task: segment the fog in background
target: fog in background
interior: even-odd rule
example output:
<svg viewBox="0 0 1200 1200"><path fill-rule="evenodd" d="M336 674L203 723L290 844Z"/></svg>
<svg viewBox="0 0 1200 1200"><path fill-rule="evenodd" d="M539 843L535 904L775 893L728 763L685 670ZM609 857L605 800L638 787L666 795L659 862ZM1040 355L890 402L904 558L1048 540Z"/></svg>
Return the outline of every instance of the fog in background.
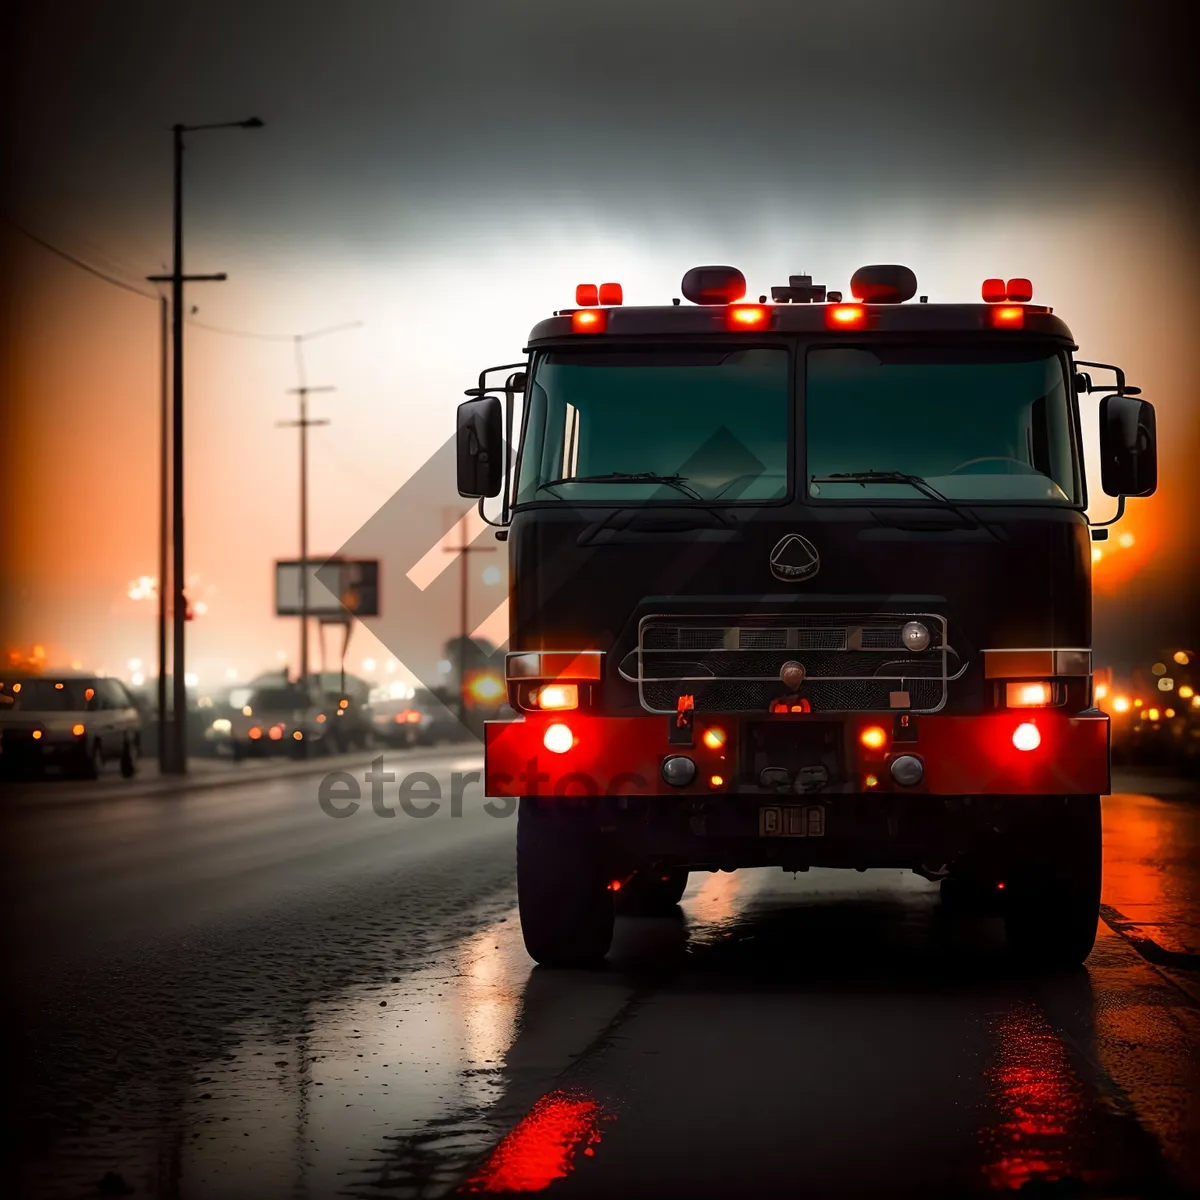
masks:
<svg viewBox="0 0 1200 1200"><path fill-rule="evenodd" d="M621 280L629 303L668 303L688 266L726 261L742 267L754 296L800 271L843 291L855 267L876 260L909 263L931 300L975 300L983 277L1025 275L1073 329L1084 357L1121 363L1158 409L1163 465L1158 496L1136 502L1096 568L1098 657L1121 660L1164 642L1194 644L1200 567L1193 465L1200 454L1189 281L1197 265L1192 108L1196 19L1184 4L741 3L381 3L23 5L9 31L3 121L9 177L2 214L69 254L133 286L170 263L170 125L262 116L267 128L196 133L187 152L188 271L229 271L228 283L191 285L187 354L188 572L208 611L189 626L189 661L212 675L271 666L281 649L295 662L295 623L273 619L271 560L297 553L296 434L274 424L294 416L292 346L243 334L287 335L361 319L364 327L307 345L308 380L339 388L311 405L334 423L311 434L312 551L340 547L452 432L454 407L481 367L518 358L531 325L572 299L576 281ZM116 671L154 654L153 605L128 599L128 581L157 570L158 306L66 263L3 221L3 640ZM503 597L504 585L478 583L478 620ZM360 630L351 659L387 655ZM1113 512L1094 484L1092 517Z"/></svg>

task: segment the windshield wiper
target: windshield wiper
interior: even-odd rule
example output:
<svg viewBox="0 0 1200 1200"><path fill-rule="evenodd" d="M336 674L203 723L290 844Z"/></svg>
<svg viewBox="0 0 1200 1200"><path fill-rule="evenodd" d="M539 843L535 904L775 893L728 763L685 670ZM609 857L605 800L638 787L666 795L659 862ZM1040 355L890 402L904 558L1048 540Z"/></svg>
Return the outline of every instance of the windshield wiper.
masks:
<svg viewBox="0 0 1200 1200"><path fill-rule="evenodd" d="M652 472L629 473L625 472L613 472L601 475L581 476L556 479L539 484L536 490L546 489L569 483L620 483L625 482L665 484L696 500L703 500L702 496L686 484L686 478L678 474L668 476Z"/></svg>
<svg viewBox="0 0 1200 1200"><path fill-rule="evenodd" d="M900 483L909 485L930 499L944 506L973 528L984 527L997 541L1005 541L991 525L966 511L919 475L895 471L864 470L864 471L834 473L829 475L811 477L812 483L833 482L858 483L864 487L869 483Z"/></svg>

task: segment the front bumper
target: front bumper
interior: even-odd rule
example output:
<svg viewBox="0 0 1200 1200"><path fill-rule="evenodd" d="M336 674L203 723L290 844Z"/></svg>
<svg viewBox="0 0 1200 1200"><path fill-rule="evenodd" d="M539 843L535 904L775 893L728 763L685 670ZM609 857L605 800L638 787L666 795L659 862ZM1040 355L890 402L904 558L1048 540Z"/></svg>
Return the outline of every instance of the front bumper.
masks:
<svg viewBox="0 0 1200 1200"><path fill-rule="evenodd" d="M690 745L672 738L673 716L610 717L580 714L538 715L485 725L486 793L493 796L778 794L782 791L825 794L902 793L938 795L1092 795L1109 793L1109 719L1097 710L1074 715L1048 710L968 715L870 713L841 717L807 714L767 717L760 714L694 714ZM695 779L683 786L668 785L661 774L664 760L677 754L695 762ZM916 756L924 768L920 782L904 787L892 778L892 762L903 756ZM552 725L565 725L573 735L570 748L559 754L545 748L546 729ZM1017 749L1012 736L1020 725L1034 725L1040 743L1032 750ZM824 772L826 781L814 787L809 773L803 786L797 782L808 755ZM764 754L781 758L771 786L763 783ZM883 731L882 744L864 745L863 733L872 727ZM720 745L709 745L705 735L715 728L724 736Z"/></svg>

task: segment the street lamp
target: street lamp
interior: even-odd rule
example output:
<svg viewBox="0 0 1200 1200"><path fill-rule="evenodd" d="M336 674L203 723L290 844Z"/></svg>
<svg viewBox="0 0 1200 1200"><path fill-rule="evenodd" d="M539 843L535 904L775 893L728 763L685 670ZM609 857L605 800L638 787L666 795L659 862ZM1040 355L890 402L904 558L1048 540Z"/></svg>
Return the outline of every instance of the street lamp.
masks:
<svg viewBox="0 0 1200 1200"><path fill-rule="evenodd" d="M173 268L170 274L147 277L151 282L169 282L172 287L172 460L173 482L172 490L173 698L173 733L169 755L162 760L164 769L173 774L187 774L187 707L185 661L184 530L183 411L184 366L183 359L183 283L195 281L224 281L226 274L185 275L183 268L183 164L184 134L208 130L234 128L250 129L262 127L264 123L256 116L241 121L173 126ZM165 581L160 579L160 631L164 629ZM160 637L160 680L165 672L165 637ZM160 698L166 696L160 683ZM165 542L165 526L161 538Z"/></svg>

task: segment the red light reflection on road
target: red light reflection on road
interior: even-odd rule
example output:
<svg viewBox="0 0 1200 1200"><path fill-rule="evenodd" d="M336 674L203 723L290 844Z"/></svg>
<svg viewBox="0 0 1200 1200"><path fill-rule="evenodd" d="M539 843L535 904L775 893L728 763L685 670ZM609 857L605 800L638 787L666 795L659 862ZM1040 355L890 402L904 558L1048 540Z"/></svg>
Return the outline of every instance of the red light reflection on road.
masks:
<svg viewBox="0 0 1200 1200"><path fill-rule="evenodd" d="M1034 1182L1043 1183L1080 1175L1078 1122L1083 1112L1082 1088L1072 1069L1064 1047L1042 1015L1029 1004L998 1017L991 1032L996 1044L995 1060L986 1074L998 1119L981 1132L987 1155L983 1170L989 1184L995 1189L1016 1190Z"/></svg>
<svg viewBox="0 0 1200 1200"><path fill-rule="evenodd" d="M481 1169L459 1190L469 1193L504 1193L540 1191L571 1171L573 1158L578 1149L590 1157L600 1139L599 1127L605 1117L598 1103L585 1095L557 1090L540 1098L521 1121L497 1146Z"/></svg>

